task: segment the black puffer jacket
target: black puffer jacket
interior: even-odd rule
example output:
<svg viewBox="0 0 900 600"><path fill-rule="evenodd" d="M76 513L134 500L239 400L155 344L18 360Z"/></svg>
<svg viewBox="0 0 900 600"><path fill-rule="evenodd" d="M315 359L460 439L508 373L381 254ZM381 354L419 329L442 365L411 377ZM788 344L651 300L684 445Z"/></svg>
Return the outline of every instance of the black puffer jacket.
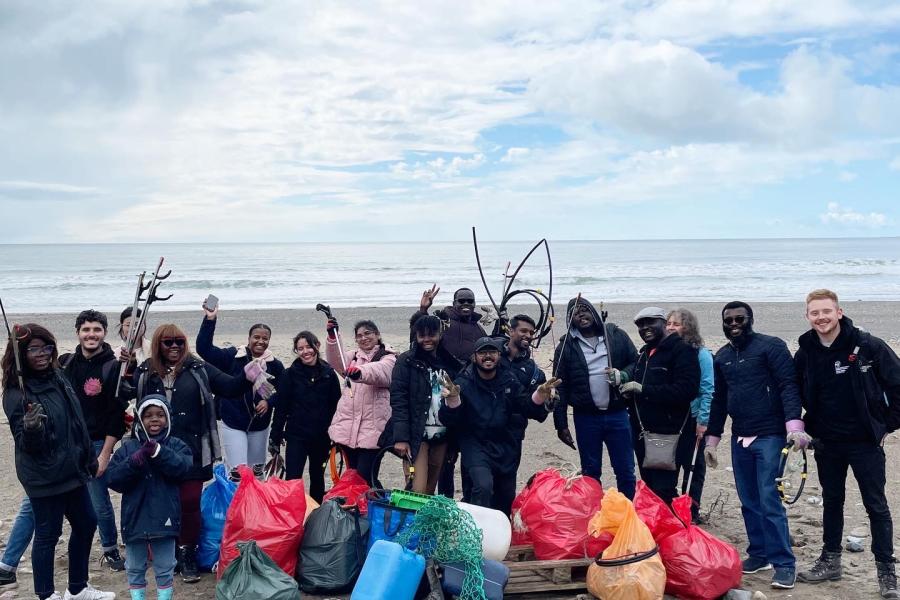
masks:
<svg viewBox="0 0 900 600"><path fill-rule="evenodd" d="M391 388L391 404L392 414L379 441L379 446L383 448L398 442L409 442L411 455L415 459L424 434L428 410L432 399L432 388L428 372L428 368L445 370L450 377L455 379L463 365L444 348L438 345L437 357L432 357L419 349L415 341L409 350L398 357L392 373Z"/></svg>
<svg viewBox="0 0 900 600"><path fill-rule="evenodd" d="M884 341L854 326L851 319L844 317L840 320L841 330L840 336L847 336L844 340L848 353L841 366L848 367L852 384L854 402L861 421L870 433L874 442L881 443L885 435L900 428L900 359ZM817 437L818 424L829 416L821 414L815 392L815 370L811 364L810 353L815 352L815 346L819 344L816 332L811 330L799 337L800 348L795 355L794 359L803 405L806 410L804 417L807 433Z"/></svg>
<svg viewBox="0 0 900 600"><path fill-rule="evenodd" d="M784 341L775 337L753 332L741 348L729 342L714 355L715 389L711 407L708 435L721 436L727 415L732 417L732 436L786 435L786 422L801 418L801 404L792 357Z"/></svg>
<svg viewBox="0 0 900 600"><path fill-rule="evenodd" d="M464 363L469 361L473 352L475 342L480 338L488 335L480 324L481 315L476 309L469 318L463 318L452 305L436 311L435 315L448 324L442 334L440 345L458 360ZM410 320L411 327L418 318L429 313L421 311L415 311ZM410 341L415 342L415 334L411 333Z"/></svg>
<svg viewBox="0 0 900 600"><path fill-rule="evenodd" d="M545 406L535 404L531 399L531 395L519 382L515 375L501 363L499 370L492 380L485 380L478 376L475 366L470 364L456 378L455 383L460 386L460 406L452 409L443 404L439 413L440 421L455 431L460 447L463 463L468 466L472 455L485 455L493 466L502 472L515 473L520 462L522 441L517 427L520 420L529 418L544 422L548 414Z"/></svg>
<svg viewBox="0 0 900 600"><path fill-rule="evenodd" d="M100 352L89 358L85 358L80 344L73 353L61 356L59 361L67 378L70 382L80 401L84 418L87 425L90 439L95 441L102 440L109 436L121 439L125 432L125 423L124 414L127 407L127 397L120 393L121 399L116 398L115 393L120 364L109 344L104 343Z"/></svg>
<svg viewBox="0 0 900 600"><path fill-rule="evenodd" d="M642 391L629 401L629 405L634 435L639 434L640 430L637 419L636 406L645 430L661 434L675 434L680 432L690 411L691 402L699 394L700 372L696 351L675 335L668 335L657 346L652 355L647 347L642 348L633 371L634 381L642 384Z"/></svg>
<svg viewBox="0 0 900 600"><path fill-rule="evenodd" d="M46 497L65 493L85 484L97 472L97 463L77 396L61 370L50 370L44 375L32 375L25 378L27 403L39 403L47 416L43 428L36 431L25 431L24 424L25 409L21 390L17 387L7 387L3 394L3 406L14 438L16 473L27 495L36 498Z"/></svg>
<svg viewBox="0 0 900 600"><path fill-rule="evenodd" d="M212 463L221 458L221 450L216 423L217 417L213 394L239 396L253 385L242 376L232 377L209 364L191 356L186 359L174 383L170 402L172 415L171 435L183 441L191 450L193 465L187 480L204 480L212 479ZM148 394L166 395L164 383L157 373L150 370L150 363L148 359L135 372L135 386L139 394L138 403ZM209 389L204 391L191 371L196 373L204 385L208 381Z"/></svg>
<svg viewBox="0 0 900 600"><path fill-rule="evenodd" d="M297 437L314 444L329 446L328 429L341 396L341 381L332 367L322 360L315 365L306 367L298 357L279 377L276 387L278 392L279 402L275 410L270 438L279 445L285 436Z"/></svg>
<svg viewBox="0 0 900 600"><path fill-rule="evenodd" d="M558 390L560 399L554 411L554 425L557 430L568 429L567 407L571 406L576 414L599 414L623 410L626 406L624 400L614 386L610 386L610 401L607 411L602 411L595 406L591 393L587 363L578 341L567 334L561 337L554 354L554 365L558 365L556 376L563 380ZM631 370L637 358L637 351L628 334L613 324L604 322L592 304L582 297L578 304L586 304L594 314L595 323L602 324L604 341L606 345L611 367L623 370ZM569 301L565 323L570 323L575 299Z"/></svg>

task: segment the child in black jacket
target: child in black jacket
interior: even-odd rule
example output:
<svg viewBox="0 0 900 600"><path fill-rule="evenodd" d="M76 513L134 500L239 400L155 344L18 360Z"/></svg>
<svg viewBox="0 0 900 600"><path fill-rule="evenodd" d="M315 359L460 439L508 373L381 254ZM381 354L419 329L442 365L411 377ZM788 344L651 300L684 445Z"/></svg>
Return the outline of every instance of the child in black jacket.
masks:
<svg viewBox="0 0 900 600"><path fill-rule="evenodd" d="M121 508L122 537L126 545L126 568L132 600L144 600L145 596L148 547L152 550L154 572L156 579L159 600L171 600L173 592L173 577L176 560L176 541L179 534L181 514L179 485L189 474L193 462L190 448L178 438L170 437L170 409L165 397L156 393L143 397L139 405L133 436L125 441L113 456L109 470L109 487L123 494Z"/></svg>

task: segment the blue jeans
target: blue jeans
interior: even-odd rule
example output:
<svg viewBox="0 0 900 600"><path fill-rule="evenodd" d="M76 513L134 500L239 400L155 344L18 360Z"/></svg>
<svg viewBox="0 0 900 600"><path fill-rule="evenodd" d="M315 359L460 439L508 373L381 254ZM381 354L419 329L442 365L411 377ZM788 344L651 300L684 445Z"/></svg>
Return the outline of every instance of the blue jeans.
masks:
<svg viewBox="0 0 900 600"><path fill-rule="evenodd" d="M111 502L107 485L106 473L100 477L91 479L87 485L94 511L96 515L102 549L106 552L117 548L118 537L114 510ZM96 457L99 456L104 444L104 440L92 441Z"/></svg>
<svg viewBox="0 0 900 600"><path fill-rule="evenodd" d="M15 571L20 561L32 539L35 527L33 511L29 498L25 496L20 505L19 510L7 540L7 544L0 564L0 568L9 571Z"/></svg>
<svg viewBox="0 0 900 600"><path fill-rule="evenodd" d="M732 463L737 491L742 507L742 513L749 542L747 552L749 557L767 561L777 568L795 568L795 558L790 545L788 523L785 510L776 487L775 479L778 475L781 452L786 441L783 436L759 436L745 449L737 440L737 436L732 436Z"/></svg>
<svg viewBox="0 0 900 600"><path fill-rule="evenodd" d="M62 532L63 519L68 520L71 530L68 545L68 589L76 594L82 590L88 581L88 565L96 527L96 520L86 486L80 486L71 491L52 496L30 499L35 521L35 535L32 552L34 591L41 598L48 598L55 590L54 581L55 550Z"/></svg>
<svg viewBox="0 0 900 600"><path fill-rule="evenodd" d="M583 474L600 480L602 463L602 449L604 442L615 474L618 490L630 499L634 496L636 482L633 445L628 413L625 409L613 412L597 414L581 414L577 413L573 415L576 438Z"/></svg>
<svg viewBox="0 0 900 600"><path fill-rule="evenodd" d="M176 563L176 538L170 537L168 538L158 538L137 543L126 543L126 572L130 589L142 589L147 587L146 574L149 556L148 547L152 550L152 564L156 581L157 590L173 587L173 575Z"/></svg>

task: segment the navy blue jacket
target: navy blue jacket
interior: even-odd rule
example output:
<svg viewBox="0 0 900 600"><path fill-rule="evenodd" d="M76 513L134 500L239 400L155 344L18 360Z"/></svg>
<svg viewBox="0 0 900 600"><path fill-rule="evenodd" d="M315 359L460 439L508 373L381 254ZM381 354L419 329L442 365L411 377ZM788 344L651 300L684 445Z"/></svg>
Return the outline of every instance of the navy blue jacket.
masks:
<svg viewBox="0 0 900 600"><path fill-rule="evenodd" d="M742 349L731 343L726 344L714 355L715 389L711 406L708 434L714 436L722 436L726 416L732 416L732 436L786 435L785 422L801 418L801 404L792 357L784 341L775 337L753 332Z"/></svg>
<svg viewBox="0 0 900 600"><path fill-rule="evenodd" d="M454 381L460 388L461 405L455 408L442 404L438 415L441 422L456 432L464 465L468 468L480 465L484 462L504 473L515 473L519 466L522 442L517 424L519 420L530 418L541 422L546 420L548 413L545 405L535 404L531 399L531 394L520 384L513 372L501 363L493 380L482 380L473 364L468 365Z"/></svg>
<svg viewBox="0 0 900 600"><path fill-rule="evenodd" d="M676 335L668 335L656 347L652 354L646 346L642 348L633 372L634 380L642 384L642 392L628 402L630 410L637 404L637 412L632 410L630 414L635 436L640 433L638 414L645 430L660 434L676 434L682 431L689 413L692 400L699 394L700 370L696 351L684 342Z"/></svg>
<svg viewBox="0 0 900 600"><path fill-rule="evenodd" d="M217 395L216 399L219 418L231 429L246 431L262 431L269 427L273 409L277 400L277 393L268 400L269 410L262 415L256 416L255 407L259 399L254 397L254 393L251 388L241 396L225 395ZM218 348L213 343L216 321L204 317L196 339L196 351L203 359L220 370L233 376L243 376L243 367L252 360L248 351L242 357L236 357L239 347ZM271 382L273 386L286 368L277 358L266 363L268 373L274 376Z"/></svg>
<svg viewBox="0 0 900 600"><path fill-rule="evenodd" d="M851 319L844 316L841 320L841 337L846 336L845 345L848 351L845 365L849 370L853 392L852 401L856 404L857 412L864 427L870 432L873 442L882 443L884 436L900 427L900 359L884 341L854 326ZM807 432L814 437L818 435L818 424L830 417L822 412L815 389L815 371L810 362L810 354L815 354L821 348L815 331L808 331L799 338L800 347L794 358L803 404L806 411L804 418Z"/></svg>
<svg viewBox="0 0 900 600"><path fill-rule="evenodd" d="M169 436L170 426L157 438L160 448L156 457L150 459L141 467L135 466L130 459L131 454L139 450L148 437L136 418L134 430L137 437L128 437L113 455L107 473L107 483L110 488L122 494L120 521L123 541L127 544L160 538L178 537L181 523L181 510L179 492L179 484L188 478L193 464L190 448L178 438Z"/></svg>

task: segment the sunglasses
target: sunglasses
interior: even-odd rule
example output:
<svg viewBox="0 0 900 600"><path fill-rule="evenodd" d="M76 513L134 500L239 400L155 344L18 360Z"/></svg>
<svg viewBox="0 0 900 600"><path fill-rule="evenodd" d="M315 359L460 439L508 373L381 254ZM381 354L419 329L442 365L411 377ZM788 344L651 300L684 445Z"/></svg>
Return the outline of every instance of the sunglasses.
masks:
<svg viewBox="0 0 900 600"><path fill-rule="evenodd" d="M722 322L726 325L732 325L734 324L741 325L749 321L749 317L742 315L738 315L733 317L724 317Z"/></svg>
<svg viewBox="0 0 900 600"><path fill-rule="evenodd" d="M44 355L51 356L55 350L55 345L43 345L45 346L33 347L28 347L25 352L30 356L35 356Z"/></svg>
<svg viewBox="0 0 900 600"><path fill-rule="evenodd" d="M185 346L186 342L186 338L163 338L161 341L162 345L167 348L171 348L172 346L176 346L180 348Z"/></svg>
<svg viewBox="0 0 900 600"><path fill-rule="evenodd" d="M475 300L474 299L462 298L457 298L456 303L461 304L473 305L475 304Z"/></svg>

